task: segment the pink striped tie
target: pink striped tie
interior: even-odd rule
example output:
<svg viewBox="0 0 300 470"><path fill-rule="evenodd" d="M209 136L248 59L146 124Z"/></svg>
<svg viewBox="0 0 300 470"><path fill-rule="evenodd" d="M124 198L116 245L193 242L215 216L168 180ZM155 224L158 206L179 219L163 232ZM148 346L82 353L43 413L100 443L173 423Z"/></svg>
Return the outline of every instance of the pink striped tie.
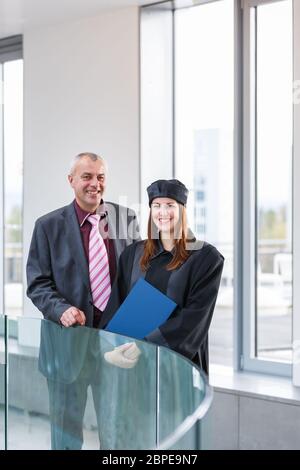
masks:
<svg viewBox="0 0 300 470"><path fill-rule="evenodd" d="M102 237L99 231L99 224L100 216L96 214L88 216L87 220L91 223L92 227L89 239L89 271L90 283L93 301L93 303L99 310L104 311L108 301L111 291L111 287L108 258L106 248Z"/></svg>

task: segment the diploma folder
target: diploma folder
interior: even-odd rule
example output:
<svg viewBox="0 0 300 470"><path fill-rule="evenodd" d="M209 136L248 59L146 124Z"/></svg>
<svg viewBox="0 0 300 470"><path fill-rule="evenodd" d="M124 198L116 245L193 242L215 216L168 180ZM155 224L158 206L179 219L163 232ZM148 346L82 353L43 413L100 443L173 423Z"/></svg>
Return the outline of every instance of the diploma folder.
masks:
<svg viewBox="0 0 300 470"><path fill-rule="evenodd" d="M142 278L139 279L106 327L105 330L138 339L142 339L165 322L169 317L177 305L176 303Z"/></svg>

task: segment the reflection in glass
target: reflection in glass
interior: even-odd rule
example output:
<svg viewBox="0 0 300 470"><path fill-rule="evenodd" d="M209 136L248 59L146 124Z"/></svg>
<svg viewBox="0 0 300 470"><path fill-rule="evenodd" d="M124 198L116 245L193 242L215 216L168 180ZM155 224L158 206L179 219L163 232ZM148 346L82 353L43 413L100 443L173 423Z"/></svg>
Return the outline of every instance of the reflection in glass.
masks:
<svg viewBox="0 0 300 470"><path fill-rule="evenodd" d="M8 349L8 405L7 448L11 450L24 449L118 449L155 449L157 443L170 438L184 420L195 414L204 416L211 403L211 392L203 376L189 361L168 349L160 348L148 342L144 342L99 330L83 327L65 328L53 322L26 317L9 320ZM196 449L201 445L196 425L192 428L195 416L188 427L184 427L183 433L187 433L178 443L179 435L175 436L175 448ZM120 361L120 356L111 353L134 341L139 351L137 360L131 363ZM0 425L2 425L4 414L4 398L1 393ZM3 427L0 426L0 438L3 443Z"/></svg>
<svg viewBox="0 0 300 470"><path fill-rule="evenodd" d="M3 64L4 74L3 92L4 100L4 200L5 230L4 234L5 254L4 285L5 289L4 294L4 305L6 314L14 314L20 315L22 312L22 298L23 294L22 279L22 218L23 196L23 60L12 60Z"/></svg>
<svg viewBox="0 0 300 470"><path fill-rule="evenodd" d="M155 448L156 436L156 347L136 341L141 354L135 366L131 368L120 367L105 360L104 354L131 340L127 338L85 327L64 328L52 322L20 316L10 329L8 345L9 357L8 432L8 449L146 449Z"/></svg>
<svg viewBox="0 0 300 470"><path fill-rule="evenodd" d="M5 364L5 331L4 316L0 314L0 450L5 449Z"/></svg>
<svg viewBox="0 0 300 470"><path fill-rule="evenodd" d="M257 256L256 275L256 336L256 355L260 358L291 362L292 328L292 178L292 131L293 125L292 92L293 69L292 46L292 1L286 0L257 7L257 115L257 140L256 169L257 174L256 203L257 236L256 243Z"/></svg>
<svg viewBox="0 0 300 470"><path fill-rule="evenodd" d="M160 348L159 355L159 442L163 442L167 438L177 429L184 420L191 416L204 400L206 391L204 381L198 370L188 361L181 358L181 356L165 348ZM201 449L200 437L198 433L198 422L171 448L178 449Z"/></svg>
<svg viewBox="0 0 300 470"><path fill-rule="evenodd" d="M176 176L184 182L190 189L188 208L189 223L197 238L206 240L216 246L225 257L222 283L210 331L210 362L219 364L232 365L233 355L233 200L233 162L234 74L234 20L233 10L234 2L230 0L223 0L175 11L175 93L176 139L175 143L176 157Z"/></svg>

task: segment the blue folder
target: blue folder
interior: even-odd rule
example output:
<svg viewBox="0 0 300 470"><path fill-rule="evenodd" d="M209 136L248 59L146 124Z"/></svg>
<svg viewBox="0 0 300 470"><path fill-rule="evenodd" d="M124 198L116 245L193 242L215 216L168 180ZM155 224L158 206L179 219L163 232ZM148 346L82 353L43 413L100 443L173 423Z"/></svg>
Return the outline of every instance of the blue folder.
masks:
<svg viewBox="0 0 300 470"><path fill-rule="evenodd" d="M105 330L127 336L133 337L137 339L142 339L165 322L169 317L175 308L177 304L142 278L141 277L134 286L105 329Z"/></svg>

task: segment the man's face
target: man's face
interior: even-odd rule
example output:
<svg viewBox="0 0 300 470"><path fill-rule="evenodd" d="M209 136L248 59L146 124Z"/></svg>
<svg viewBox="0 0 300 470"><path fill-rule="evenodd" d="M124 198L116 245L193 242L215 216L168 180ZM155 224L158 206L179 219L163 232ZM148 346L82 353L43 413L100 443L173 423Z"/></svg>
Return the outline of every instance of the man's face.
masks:
<svg viewBox="0 0 300 470"><path fill-rule="evenodd" d="M99 205L105 189L106 183L106 171L104 165L100 160L94 161L87 157L82 157L75 165L72 174L68 176L69 181L71 186L74 190L76 200L80 207L88 212L94 212Z"/></svg>

